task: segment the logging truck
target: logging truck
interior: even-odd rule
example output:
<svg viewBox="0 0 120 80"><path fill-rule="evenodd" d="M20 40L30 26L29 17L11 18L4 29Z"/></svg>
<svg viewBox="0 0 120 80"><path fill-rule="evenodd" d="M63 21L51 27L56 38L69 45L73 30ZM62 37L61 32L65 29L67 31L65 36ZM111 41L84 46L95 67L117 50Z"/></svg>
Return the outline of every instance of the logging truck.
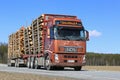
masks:
<svg viewBox="0 0 120 80"><path fill-rule="evenodd" d="M48 70L59 69L63 70L65 66L66 67L70 67L75 69L73 70L81 70L82 66L84 66L86 62L85 56L86 54L86 41L90 40L89 39L89 34L87 30L83 27L81 20L77 18L77 16L66 15L48 14L43 14L36 19L32 21L31 25L26 27L22 27L17 31L16 32L9 35L8 50L8 66L14 66L16 67L25 66L29 68L37 69L40 68L44 68Z"/></svg>

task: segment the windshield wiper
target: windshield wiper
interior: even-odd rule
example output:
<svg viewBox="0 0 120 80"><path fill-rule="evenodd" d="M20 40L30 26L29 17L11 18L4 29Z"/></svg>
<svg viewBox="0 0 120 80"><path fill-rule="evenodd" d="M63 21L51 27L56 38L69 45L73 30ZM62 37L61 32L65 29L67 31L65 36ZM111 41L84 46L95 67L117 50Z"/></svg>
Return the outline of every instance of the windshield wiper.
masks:
<svg viewBox="0 0 120 80"><path fill-rule="evenodd" d="M64 37L57 37L57 39L66 40L70 40L68 38Z"/></svg>
<svg viewBox="0 0 120 80"><path fill-rule="evenodd" d="M75 39L77 40L81 40L84 41L84 38L80 37L76 37Z"/></svg>
<svg viewBox="0 0 120 80"><path fill-rule="evenodd" d="M68 37L70 36L67 36L63 37L67 40L71 40L72 39Z"/></svg>

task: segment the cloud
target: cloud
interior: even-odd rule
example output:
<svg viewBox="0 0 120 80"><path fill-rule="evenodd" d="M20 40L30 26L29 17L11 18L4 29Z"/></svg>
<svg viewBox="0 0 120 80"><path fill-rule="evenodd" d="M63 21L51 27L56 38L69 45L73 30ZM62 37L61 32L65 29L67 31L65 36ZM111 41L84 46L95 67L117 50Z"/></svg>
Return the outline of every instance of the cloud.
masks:
<svg viewBox="0 0 120 80"><path fill-rule="evenodd" d="M102 33L97 31L98 30L90 30L89 33L90 37L98 37L102 35Z"/></svg>

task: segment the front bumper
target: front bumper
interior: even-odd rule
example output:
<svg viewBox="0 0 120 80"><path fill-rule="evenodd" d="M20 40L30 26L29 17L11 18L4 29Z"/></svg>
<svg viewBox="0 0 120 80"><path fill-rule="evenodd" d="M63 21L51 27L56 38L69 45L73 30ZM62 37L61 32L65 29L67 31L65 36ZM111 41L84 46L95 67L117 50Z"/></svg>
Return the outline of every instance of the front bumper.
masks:
<svg viewBox="0 0 120 80"><path fill-rule="evenodd" d="M60 58L56 60L56 59L53 61L52 61L51 65L54 66L69 67L73 67L80 66L84 66L86 62L84 56L85 58L85 55L77 54L58 54L58 58Z"/></svg>
<svg viewBox="0 0 120 80"><path fill-rule="evenodd" d="M84 66L86 64L84 63L85 64L77 63L52 63L51 66L55 66L68 67L73 67L80 66Z"/></svg>

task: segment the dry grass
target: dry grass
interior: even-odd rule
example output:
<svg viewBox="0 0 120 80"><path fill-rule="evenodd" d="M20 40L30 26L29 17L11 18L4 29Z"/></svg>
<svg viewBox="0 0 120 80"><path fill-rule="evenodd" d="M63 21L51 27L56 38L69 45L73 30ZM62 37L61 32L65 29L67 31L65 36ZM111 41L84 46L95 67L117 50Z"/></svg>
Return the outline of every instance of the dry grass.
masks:
<svg viewBox="0 0 120 80"><path fill-rule="evenodd" d="M15 73L1 72L0 70L0 80L77 80L75 79L67 78L59 77L45 76L39 75L29 74Z"/></svg>
<svg viewBox="0 0 120 80"><path fill-rule="evenodd" d="M120 71L120 66L84 66L83 69L86 70L97 70L110 71Z"/></svg>

